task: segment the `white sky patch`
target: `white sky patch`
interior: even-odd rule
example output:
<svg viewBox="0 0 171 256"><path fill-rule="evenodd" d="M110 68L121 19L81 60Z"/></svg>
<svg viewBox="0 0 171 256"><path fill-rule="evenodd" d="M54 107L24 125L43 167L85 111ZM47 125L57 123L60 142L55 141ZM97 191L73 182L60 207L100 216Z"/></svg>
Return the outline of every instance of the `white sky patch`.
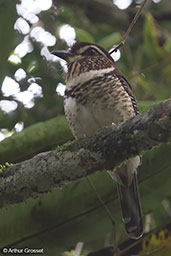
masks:
<svg viewBox="0 0 171 256"><path fill-rule="evenodd" d="M54 62L59 62L62 67L64 72L67 72L68 70L67 66L67 62L64 60L60 58L55 55L50 53L51 52L47 52L47 51L42 49L41 55L44 56L45 56L46 59L51 61ZM49 51L48 48L47 50Z"/></svg>
<svg viewBox="0 0 171 256"><path fill-rule="evenodd" d="M30 108L34 107L35 104L33 99L32 101L30 101L26 104L24 104L25 108L31 109Z"/></svg>
<svg viewBox="0 0 171 256"><path fill-rule="evenodd" d="M33 47L32 44L29 39L29 36L25 36L24 40L15 48L14 53L15 54L19 56L20 58L24 57L27 53L29 53L33 51Z"/></svg>
<svg viewBox="0 0 171 256"><path fill-rule="evenodd" d="M3 100L1 100L0 103L0 108L3 112L8 113L12 111L16 110L16 109L18 105L15 101Z"/></svg>
<svg viewBox="0 0 171 256"><path fill-rule="evenodd" d="M30 27L29 23L33 24L38 22L39 21L39 17L37 16L41 11L45 11L52 7L53 1L51 0L20 0L20 4L17 4L16 7L17 12L20 17L16 20L14 27L17 30L21 33L25 35L29 34L30 32L30 36L36 41L42 43L42 45L47 46L51 46L55 45L56 41L56 37L49 32L44 30L46 29L39 26L35 27L31 30L30 31ZM33 46L30 40L28 35L14 50L14 54L9 57L9 61L15 64L21 63L21 62L20 58L24 57L27 53L29 53L33 51ZM18 56L18 60L17 58L16 56Z"/></svg>
<svg viewBox="0 0 171 256"><path fill-rule="evenodd" d="M32 93L34 97L43 97L42 88L41 86L36 83L33 83L28 87L28 91Z"/></svg>
<svg viewBox="0 0 171 256"><path fill-rule="evenodd" d="M62 67L64 72L67 72L68 70L67 66L67 62L64 60L60 58L58 58L58 60ZM57 57L57 56L56 55L56 57Z"/></svg>
<svg viewBox="0 0 171 256"><path fill-rule="evenodd" d="M30 27L27 21L24 19L20 17L20 18L17 19L14 25L14 29L18 31L18 32L23 34L25 35L29 33L30 31Z"/></svg>
<svg viewBox="0 0 171 256"><path fill-rule="evenodd" d="M56 91L58 95L63 96L64 96L64 92L65 92L66 85L65 85L61 83L59 83L56 88Z"/></svg>
<svg viewBox="0 0 171 256"><path fill-rule="evenodd" d="M68 24L61 26L61 27L59 31L59 35L61 39L65 40L68 46L72 46L75 41L76 35L75 29L69 25Z"/></svg>
<svg viewBox="0 0 171 256"><path fill-rule="evenodd" d="M17 4L16 7L17 12L19 16L21 16L32 24L36 23L37 21L38 23L39 17L33 13L29 12L28 12L27 8L23 8L25 7L21 4Z"/></svg>
<svg viewBox="0 0 171 256"><path fill-rule="evenodd" d="M3 95L7 97L15 94L20 92L20 87L18 83L13 79L8 76L6 76L3 81L1 90L2 90Z"/></svg>
<svg viewBox="0 0 171 256"><path fill-rule="evenodd" d="M158 3L162 0L153 0L154 3Z"/></svg>
<svg viewBox="0 0 171 256"><path fill-rule="evenodd" d="M13 54L9 56L8 61L12 63L17 65L20 64L22 63L20 62L22 62L20 57L15 54Z"/></svg>
<svg viewBox="0 0 171 256"><path fill-rule="evenodd" d="M37 97L43 97L42 88L41 86L34 82L33 83L32 82L26 91L24 91L20 92L14 95L14 98L19 101L23 103L23 105L27 108L31 108L33 107L35 103L34 102L34 98Z"/></svg>
<svg viewBox="0 0 171 256"><path fill-rule="evenodd" d="M43 48L42 46L41 53L40 51L41 56L45 57L47 61L53 61L53 59L54 55L50 53L49 49L45 46Z"/></svg>
<svg viewBox="0 0 171 256"><path fill-rule="evenodd" d="M25 15L25 13L39 14L41 11L40 5L39 7L36 2L37 1L31 0L21 0L21 3L16 5L16 7L18 15L20 15L24 17Z"/></svg>
<svg viewBox="0 0 171 256"><path fill-rule="evenodd" d="M16 5L17 13L25 18L25 14L27 13L28 15L28 13L33 14L38 14L42 11L49 10L47 9L51 8L52 4L52 0L21 0L21 3Z"/></svg>
<svg viewBox="0 0 171 256"><path fill-rule="evenodd" d="M56 37L49 32L45 31L42 27L38 26L34 28L33 28L30 34L31 37L38 42L40 42L45 46L51 46L55 45L56 41Z"/></svg>
<svg viewBox="0 0 171 256"><path fill-rule="evenodd" d="M5 135L0 131L0 141L4 140L5 139Z"/></svg>
<svg viewBox="0 0 171 256"><path fill-rule="evenodd" d="M14 132L12 131L7 130L9 129L4 129L4 128L0 130L0 141L4 140L6 138L11 136Z"/></svg>
<svg viewBox="0 0 171 256"><path fill-rule="evenodd" d="M14 77L16 80L17 81L19 81L26 78L26 71L25 73L24 69L20 68L15 72Z"/></svg>
<svg viewBox="0 0 171 256"><path fill-rule="evenodd" d="M17 132L21 132L24 128L24 122L20 121L21 122L17 122L14 127L15 131Z"/></svg>
<svg viewBox="0 0 171 256"><path fill-rule="evenodd" d="M133 0L113 0L113 2L119 9L123 9L122 10L127 8L131 5L132 1Z"/></svg>
<svg viewBox="0 0 171 256"><path fill-rule="evenodd" d="M45 57L47 61L58 62L60 63L65 73L66 71L67 73L67 62L64 60L58 57L53 54L51 54L49 50L45 45L43 48L42 46L41 52L41 56L44 56Z"/></svg>
<svg viewBox="0 0 171 256"><path fill-rule="evenodd" d="M30 23L33 24L39 21L39 17L37 16L41 11L45 11L52 7L53 1L51 0L20 0L20 3L16 5L17 12L20 17L15 21L14 28L20 33L26 35L21 43L17 45L13 53L9 56L8 60L14 64L18 64L22 62L21 58L22 58L27 54L33 51L33 46L31 41L30 36L38 42L42 43L42 46L51 46L55 45L56 41L56 37L47 31L43 28L39 26L35 27L30 31ZM30 108L34 106L34 97L43 97L42 87L36 83L36 77L34 81L27 82L30 84L26 91L20 91L20 85L16 82L28 77L24 69L20 68L15 72L14 76L15 80L11 78L6 76L3 82L2 87L2 92L4 96L8 96L12 95L15 99L22 102L26 108ZM52 59L54 57L49 51L49 56L50 54ZM35 65L32 65L31 70L35 69L34 68Z"/></svg>
<svg viewBox="0 0 171 256"><path fill-rule="evenodd" d="M111 55L111 56L114 60L116 62L120 59L121 55L120 51L118 48L117 52L113 52ZM114 48L116 47L115 45ZM113 48L110 50L111 51Z"/></svg>
<svg viewBox="0 0 171 256"><path fill-rule="evenodd" d="M28 103L32 100L33 100L33 94L31 92L27 91L24 91L20 92L16 94L15 93L15 97L18 101L23 102L24 105Z"/></svg>
<svg viewBox="0 0 171 256"><path fill-rule="evenodd" d="M41 11L45 11L51 8L53 2L51 1L53 0L42 0L44 1L40 0L37 0L35 1L38 6L40 6L41 10Z"/></svg>
<svg viewBox="0 0 171 256"><path fill-rule="evenodd" d="M50 46L54 46L56 42L56 37L49 32L45 31L42 31L44 32L40 34L39 39L41 43L42 41L43 45Z"/></svg>

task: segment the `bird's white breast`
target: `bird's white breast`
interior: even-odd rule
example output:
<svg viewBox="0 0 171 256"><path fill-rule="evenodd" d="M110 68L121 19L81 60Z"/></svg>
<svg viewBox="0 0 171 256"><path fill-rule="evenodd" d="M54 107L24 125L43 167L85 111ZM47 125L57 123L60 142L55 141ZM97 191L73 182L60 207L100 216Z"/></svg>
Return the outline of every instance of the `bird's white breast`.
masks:
<svg viewBox="0 0 171 256"><path fill-rule="evenodd" d="M78 72L75 71L76 75L77 74L76 76L72 75L72 72L71 75L67 80L67 85L66 83L67 88L69 88L75 86L80 83L84 83L96 77L102 77L104 74L114 71L115 67L113 65L112 67L106 68L101 70L100 74L99 75L99 70L92 70L82 73L81 72L78 76Z"/></svg>

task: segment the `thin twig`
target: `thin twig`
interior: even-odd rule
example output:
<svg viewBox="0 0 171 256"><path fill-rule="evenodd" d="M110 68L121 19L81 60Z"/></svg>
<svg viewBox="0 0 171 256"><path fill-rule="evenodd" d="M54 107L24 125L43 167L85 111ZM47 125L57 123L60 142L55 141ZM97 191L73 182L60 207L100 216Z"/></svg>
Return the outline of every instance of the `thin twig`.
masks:
<svg viewBox="0 0 171 256"><path fill-rule="evenodd" d="M123 37L123 38L119 45L110 51L109 50L109 54L113 54L112 53L117 51L118 49L124 45L128 36L132 29L139 17L141 13L143 8L144 8L144 6L147 1L148 0L144 0L140 7L136 13L133 19L126 32L124 36Z"/></svg>
<svg viewBox="0 0 171 256"><path fill-rule="evenodd" d="M88 182L92 189L95 193L99 201L104 209L105 212L109 218L112 224L113 228L114 239L113 243L114 242L113 246L115 254L113 254L117 256L119 255L118 252L117 240L116 235L116 225L115 220L114 220L112 215L109 209L105 204L103 200L97 191L96 187L95 186L89 177L86 177Z"/></svg>
<svg viewBox="0 0 171 256"><path fill-rule="evenodd" d="M103 200L100 196L96 189L95 185L93 184L89 177L86 177L88 181L88 182L92 189L95 193L99 201L103 207L111 222L114 228L115 228L116 225L111 213L107 206L105 204Z"/></svg>

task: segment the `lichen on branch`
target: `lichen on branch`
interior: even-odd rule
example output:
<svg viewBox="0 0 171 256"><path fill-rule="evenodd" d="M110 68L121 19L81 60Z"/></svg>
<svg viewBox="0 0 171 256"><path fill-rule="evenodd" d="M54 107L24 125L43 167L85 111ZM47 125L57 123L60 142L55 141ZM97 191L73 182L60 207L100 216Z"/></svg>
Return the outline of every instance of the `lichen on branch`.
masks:
<svg viewBox="0 0 171 256"><path fill-rule="evenodd" d="M7 168L6 171L0 174L0 207L5 207L11 204L22 202L30 198L35 198L54 189L99 171L107 170L111 170L119 164L129 158L142 153L153 148L163 143L171 142L171 99L154 107L148 112L142 115L137 116L124 123L117 125L119 126L105 128L92 137L79 140L60 147L60 150L54 150L38 154L34 157L26 161L14 165Z"/></svg>

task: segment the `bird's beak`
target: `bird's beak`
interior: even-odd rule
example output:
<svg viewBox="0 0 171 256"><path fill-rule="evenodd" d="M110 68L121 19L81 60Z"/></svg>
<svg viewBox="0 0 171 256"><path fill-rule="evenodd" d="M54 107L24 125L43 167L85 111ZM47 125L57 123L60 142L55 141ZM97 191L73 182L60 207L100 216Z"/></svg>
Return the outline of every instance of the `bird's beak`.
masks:
<svg viewBox="0 0 171 256"><path fill-rule="evenodd" d="M73 54L68 50L54 50L56 51L52 51L51 54L53 54L59 57L60 58L61 58L67 61L69 60L69 58L73 57Z"/></svg>

